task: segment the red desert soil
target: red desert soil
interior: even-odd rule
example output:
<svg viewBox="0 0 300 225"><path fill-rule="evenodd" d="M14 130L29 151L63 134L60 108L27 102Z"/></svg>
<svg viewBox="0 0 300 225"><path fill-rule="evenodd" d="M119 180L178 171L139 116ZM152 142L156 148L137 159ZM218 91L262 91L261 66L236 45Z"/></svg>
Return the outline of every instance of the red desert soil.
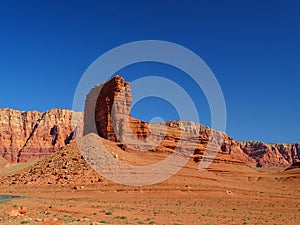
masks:
<svg viewBox="0 0 300 225"><path fill-rule="evenodd" d="M174 176L158 184L140 187L134 187L113 183L98 175L86 162L77 148L76 142L71 142L70 144L39 162L13 174L1 178L0 193L25 196L25 198L17 199L0 204L0 224L49 224L164 224L168 225L191 224L199 225L204 224L300 224L300 168L295 168L287 171L266 169L256 170L240 163L231 163L235 161L217 160L206 170L201 173L198 169L199 164L191 160ZM100 138L109 151L117 153L119 158L125 162L131 164L143 165L159 161L166 157L164 153L130 151L123 151L117 144ZM77 140L81 141L89 141L91 134Z"/></svg>

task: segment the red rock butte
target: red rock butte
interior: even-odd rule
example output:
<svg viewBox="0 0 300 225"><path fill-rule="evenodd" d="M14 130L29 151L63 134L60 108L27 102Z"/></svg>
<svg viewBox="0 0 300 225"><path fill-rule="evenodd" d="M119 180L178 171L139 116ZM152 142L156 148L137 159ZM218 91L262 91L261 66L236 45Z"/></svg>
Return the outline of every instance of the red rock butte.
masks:
<svg viewBox="0 0 300 225"><path fill-rule="evenodd" d="M129 82L125 82L123 78L119 76L114 76L113 78L104 84L94 87L87 96L86 100L84 116L84 135L93 132L98 133L102 137L111 141L121 141L127 132L132 132L127 129L131 129L137 137L142 139L147 137L150 133L148 123L134 118L130 116L130 108L132 101L132 97ZM125 126L129 124L128 128ZM117 131L118 135L115 135Z"/></svg>
<svg viewBox="0 0 300 225"><path fill-rule="evenodd" d="M163 151L172 152L179 148L191 155L197 162L201 160L210 139L213 147L217 148L218 154L215 161L221 160L231 163L245 163L252 166L267 167L286 167L299 160L300 148L300 144L266 144L259 142L248 141L244 142L238 142L224 133L213 130L206 126L189 121L170 121L163 124L151 124L131 117L130 112L130 108L132 101L132 96L129 82L125 82L121 76L116 75L110 80L93 88L87 96L85 105L84 120L84 134L93 133L97 133L99 136L114 142L119 142L123 148L131 148L155 151Z"/></svg>
<svg viewBox="0 0 300 225"><path fill-rule="evenodd" d="M82 129L83 113L62 109L52 109L45 112L31 111L26 112L5 108L0 110L0 167L7 162L11 163L32 161L36 161L55 152L75 138L81 136L82 130L84 134L95 133L101 137L117 144L124 150L145 150L171 153L175 151L180 151L191 156L196 163L201 160L210 140L211 146L219 152L215 160L230 163L239 163L260 167L278 167L285 168L300 161L300 144L267 144L255 141L248 141L238 142L233 138L224 133L213 130L206 126L189 121L170 121L158 124L151 124L132 117L129 112L132 101L132 96L129 82L125 82L123 77L115 76L110 80L96 86L90 91L86 98L84 116L84 127ZM72 126L72 120L77 122L77 126Z"/></svg>

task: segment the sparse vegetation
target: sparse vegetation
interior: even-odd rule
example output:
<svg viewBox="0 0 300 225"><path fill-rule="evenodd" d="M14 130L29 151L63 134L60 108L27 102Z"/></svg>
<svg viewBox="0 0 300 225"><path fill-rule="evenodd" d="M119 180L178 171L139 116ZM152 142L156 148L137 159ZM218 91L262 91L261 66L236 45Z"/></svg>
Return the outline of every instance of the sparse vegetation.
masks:
<svg viewBox="0 0 300 225"><path fill-rule="evenodd" d="M107 211L106 210L105 215L112 215L113 213L113 211Z"/></svg>
<svg viewBox="0 0 300 225"><path fill-rule="evenodd" d="M114 218L119 219L123 219L123 220L128 218L125 216L117 216Z"/></svg>

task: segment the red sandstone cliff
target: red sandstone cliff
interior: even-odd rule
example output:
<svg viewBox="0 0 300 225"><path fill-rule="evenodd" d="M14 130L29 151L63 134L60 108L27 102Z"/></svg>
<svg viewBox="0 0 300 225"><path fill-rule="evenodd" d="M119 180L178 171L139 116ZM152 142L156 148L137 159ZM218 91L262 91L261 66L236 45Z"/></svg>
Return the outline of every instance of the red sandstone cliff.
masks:
<svg viewBox="0 0 300 225"><path fill-rule="evenodd" d="M82 120L82 113L74 113L70 110L58 109L52 109L46 112L31 111L25 112L5 108L0 110L0 155L10 163L30 161L35 161L58 150L62 146L68 143L76 136L76 132L80 131L79 127L74 129L71 122L72 118L72 114L79 118L77 120Z"/></svg>
<svg viewBox="0 0 300 225"><path fill-rule="evenodd" d="M216 148L218 153L214 161L226 161L229 163L245 163L252 166L267 167L287 167L296 162L300 161L300 144L266 144L254 141L238 142L224 133L213 130L206 126L188 121L171 121L159 124L151 124L134 118L130 116L130 109L132 97L129 83L119 76L115 76L110 80L103 84L95 86L87 96L84 115L84 135L93 132L106 139L113 142L118 142L120 147L125 151L136 150L142 150L172 152L176 150L192 156L195 162L200 161L206 149L210 150ZM9 162L15 162L34 161L54 152L66 144L82 131L82 113L75 113L70 110L54 109L48 111L44 113L35 111L23 112L11 109L0 109L0 155ZM75 116L79 126L74 129L71 123L72 116ZM209 139L211 144L208 147Z"/></svg>
<svg viewBox="0 0 300 225"><path fill-rule="evenodd" d="M200 161L204 153L207 148L217 148L218 153L214 161L223 160L231 161L235 163L242 162L252 166L273 167L286 167L300 159L300 144L276 144L270 145L262 143L252 142L238 142L224 133L213 130L208 127L193 122L185 121L172 121L162 124L151 124L134 118L130 116L130 108L132 100L132 96L129 82L125 82L123 78L119 76L115 76L110 80L103 84L98 85L93 88L87 96L85 108L84 129L84 135L93 132L104 138L114 142L120 142L124 150L128 149L158 151L173 151L178 148L187 154L191 154L195 161ZM211 137L210 147L208 144Z"/></svg>
<svg viewBox="0 0 300 225"><path fill-rule="evenodd" d="M256 160L256 167L285 167L289 166L294 163L300 162L300 143L290 144L266 144L261 142L253 141L245 141L239 143L240 148L250 157Z"/></svg>
<svg viewBox="0 0 300 225"><path fill-rule="evenodd" d="M94 87L87 96L85 108L84 127L84 135L93 132L104 138L114 142L119 142L124 150L140 150L172 152L177 151L187 155L191 155L196 162L200 161L207 147L212 151L216 150L218 152L215 161L221 160L236 163L246 163L251 165L255 165L255 160L251 158L241 149L236 141L228 136L224 133L213 130L206 126L201 125L194 122L186 121L170 121L166 123L152 124L133 118L130 114L130 108L132 100L132 96L129 83L125 82L123 78L119 76L115 76L110 80L103 84Z"/></svg>

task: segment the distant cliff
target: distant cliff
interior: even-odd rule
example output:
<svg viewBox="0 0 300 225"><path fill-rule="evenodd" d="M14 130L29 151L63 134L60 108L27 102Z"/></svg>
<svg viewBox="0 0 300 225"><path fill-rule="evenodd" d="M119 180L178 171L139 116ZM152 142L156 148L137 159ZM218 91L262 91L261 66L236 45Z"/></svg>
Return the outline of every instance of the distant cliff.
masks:
<svg viewBox="0 0 300 225"><path fill-rule="evenodd" d="M100 136L111 141L128 143L123 146L138 149L143 145L143 140L149 140L142 148L148 148L157 151L168 151L173 150L178 147L180 142L184 143L181 147L184 149L193 149L193 156L195 161L200 161L205 151L211 133L215 133L213 145L218 146L219 153L214 161L223 160L234 163L240 161L252 166L265 167L287 167L295 162L300 161L300 144L266 144L259 142L238 142L224 133L213 130L206 126L192 122L184 121L172 121L162 124L151 124L131 117L130 110L132 99L132 95L129 82L125 82L123 77L116 75L110 80L93 88L87 96L85 108L85 120L84 133L95 132ZM221 139L223 143L218 143ZM135 145L134 143L140 143Z"/></svg>
<svg viewBox="0 0 300 225"><path fill-rule="evenodd" d="M83 129L83 113L75 113L70 110L54 109L44 112L32 111L26 112L10 109L0 109L0 162L1 156L9 162L17 162L34 161L54 152L82 133L87 134L91 132L96 133L103 138L113 142L118 142L123 150L142 150L170 152L180 149L188 154L192 155L194 161L199 162L202 158L209 143L218 148L218 153L214 161L224 161L237 164L244 163L251 166L264 167L288 167L292 164L300 161L300 143L290 144L266 144L261 142L251 141L238 142L226 134L194 122L186 121L171 121L159 124L151 124L132 117L130 111L132 96L129 82L125 82L124 78L116 76L110 80L94 87L86 97L85 107L84 130ZM80 126L72 127L72 115Z"/></svg>
<svg viewBox="0 0 300 225"><path fill-rule="evenodd" d="M69 142L80 132L80 127L73 128L72 124L72 115L74 115L78 121L83 119L82 113L75 113L73 114L71 110L59 109L52 109L46 112L30 111L24 112L12 109L5 108L0 110L0 155L10 163L32 161L37 160L56 151Z"/></svg>
<svg viewBox="0 0 300 225"><path fill-rule="evenodd" d="M240 148L251 158L255 159L257 167L286 167L292 164L300 161L300 143L288 144L266 144L262 142L252 141L239 142Z"/></svg>

